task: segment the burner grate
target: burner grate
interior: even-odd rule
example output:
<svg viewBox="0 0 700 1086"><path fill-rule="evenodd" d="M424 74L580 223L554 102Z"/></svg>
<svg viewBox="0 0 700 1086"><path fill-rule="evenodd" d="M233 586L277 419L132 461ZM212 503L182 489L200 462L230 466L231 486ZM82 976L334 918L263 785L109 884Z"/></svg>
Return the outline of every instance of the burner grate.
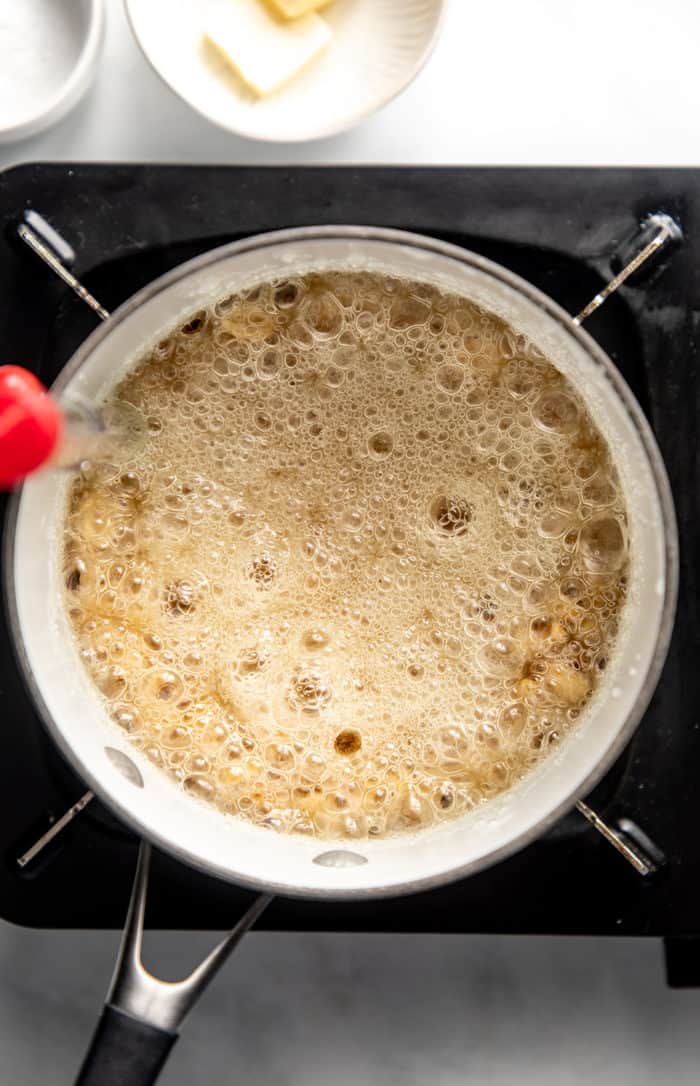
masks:
<svg viewBox="0 0 700 1086"><path fill-rule="evenodd" d="M396 901L325 904L276 900L265 915L262 927L320 930L560 932L690 936L699 932L700 859L693 830L700 812L694 784L700 762L698 646L695 573L689 557L697 548L695 426L699 403L694 303L700 286L700 173L689 170L621 170L311 169L43 165L21 167L0 176L6 238L15 230L18 211L33 207L78 250L73 270L104 306L113 307L147 281L203 250L250 233L298 224L351 222L387 225L427 233L480 252L530 280L571 312L578 312L630 258L629 240L650 212L666 212L681 222L687 238L666 266L624 287L590 318L590 330L623 372L655 429L674 487L686 560L676 638L660 685L638 733L589 802L612 826L633 818L667 855L669 863L651 879L641 881L580 816L572 814L530 848L488 871L448 887ZM55 841L49 855L21 873L15 859L84 789L48 741L27 700L4 628L0 632L0 709L9 753L0 769L0 913L15 922L42 926L121 927L135 861L135 843L93 802ZM5 303L0 319L3 361L32 365L49 381L93 326L96 318L65 286L44 275L11 244L0 244L0 287ZM149 914L152 925L165 928L225 928L243 911L246 894L158 856L154 858Z"/></svg>

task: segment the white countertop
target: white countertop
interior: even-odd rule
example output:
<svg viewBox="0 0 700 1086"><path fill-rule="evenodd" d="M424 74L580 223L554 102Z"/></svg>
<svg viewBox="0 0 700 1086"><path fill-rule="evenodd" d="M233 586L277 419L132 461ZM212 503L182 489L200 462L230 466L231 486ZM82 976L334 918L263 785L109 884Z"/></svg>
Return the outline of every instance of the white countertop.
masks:
<svg viewBox="0 0 700 1086"><path fill-rule="evenodd" d="M120 0L108 0L107 40L97 79L84 101L63 122L46 134L0 149L0 167L28 160L136 160L232 163L386 163L694 165L700 161L700 7L691 0L625 0L450 0L444 35L427 67L401 97L351 133L305 145L268 145L236 138L204 121L167 89L149 67L132 38Z"/></svg>

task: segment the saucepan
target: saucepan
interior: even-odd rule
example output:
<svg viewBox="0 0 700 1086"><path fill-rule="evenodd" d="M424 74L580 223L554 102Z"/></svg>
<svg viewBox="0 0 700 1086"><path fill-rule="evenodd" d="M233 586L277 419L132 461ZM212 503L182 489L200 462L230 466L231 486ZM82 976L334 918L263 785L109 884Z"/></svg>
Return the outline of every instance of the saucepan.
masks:
<svg viewBox="0 0 700 1086"><path fill-rule="evenodd" d="M501 317L532 340L577 389L610 446L627 503L631 559L628 596L615 652L583 717L544 761L511 790L460 818L417 833L337 845L307 836L282 835L223 814L190 796L134 749L108 716L99 694L86 675L64 610L60 561L61 523L70 476L45 471L29 479L14 500L8 522L6 571L11 630L27 683L49 733L86 783L109 808L144 840L211 875L263 892L320 899L363 899L424 890L484 869L532 841L591 789L629 740L656 685L670 639L677 588L677 537L671 493L660 453L643 413L619 371L593 339L550 299L509 271L463 249L425 237L377 228L325 227L274 232L224 246L182 265L138 292L91 334L60 374L52 390L54 397L99 403L129 367L195 310L263 280L316 270L359 269L423 281L467 297ZM116 1083L115 1061L128 1051L133 1058L128 1075L119 1070L121 1086L141 1086L154 1080L157 1061L142 1059L143 1025L134 1009L102 1037L102 1050L91 1055L90 1082Z"/></svg>

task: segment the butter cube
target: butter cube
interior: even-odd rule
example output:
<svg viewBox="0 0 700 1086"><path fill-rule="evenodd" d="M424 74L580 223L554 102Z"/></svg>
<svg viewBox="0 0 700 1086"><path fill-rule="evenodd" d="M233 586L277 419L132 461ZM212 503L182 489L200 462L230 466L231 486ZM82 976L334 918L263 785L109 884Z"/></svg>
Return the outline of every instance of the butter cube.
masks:
<svg viewBox="0 0 700 1086"><path fill-rule="evenodd" d="M312 12L292 22L284 23L273 17L259 0L230 0L215 9L205 28L205 36L235 70L250 89L260 96L268 95L287 83L326 47L333 34L326 21Z"/></svg>
<svg viewBox="0 0 700 1086"><path fill-rule="evenodd" d="M281 16L287 19L295 19L311 12L317 11L327 6L332 0L267 0L268 4L274 8Z"/></svg>

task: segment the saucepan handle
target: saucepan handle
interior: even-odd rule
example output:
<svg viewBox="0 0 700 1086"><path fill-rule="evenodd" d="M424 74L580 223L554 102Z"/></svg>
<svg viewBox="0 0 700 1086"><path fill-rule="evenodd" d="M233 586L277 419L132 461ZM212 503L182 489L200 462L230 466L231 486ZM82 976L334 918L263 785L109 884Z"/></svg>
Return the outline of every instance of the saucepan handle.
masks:
<svg viewBox="0 0 700 1086"><path fill-rule="evenodd" d="M271 900L270 895L261 895L255 898L245 913L224 938L184 980L164 983L144 967L141 956L151 846L141 842L133 888L114 976L104 1009L74 1086L150 1086L155 1083L178 1036L178 1030L185 1016L244 935L253 925Z"/></svg>
<svg viewBox="0 0 700 1086"><path fill-rule="evenodd" d="M91 1044L76 1080L76 1086L151 1086L156 1082L179 1033L156 1027L130 1015L108 1003L104 1008L93 1036Z"/></svg>

